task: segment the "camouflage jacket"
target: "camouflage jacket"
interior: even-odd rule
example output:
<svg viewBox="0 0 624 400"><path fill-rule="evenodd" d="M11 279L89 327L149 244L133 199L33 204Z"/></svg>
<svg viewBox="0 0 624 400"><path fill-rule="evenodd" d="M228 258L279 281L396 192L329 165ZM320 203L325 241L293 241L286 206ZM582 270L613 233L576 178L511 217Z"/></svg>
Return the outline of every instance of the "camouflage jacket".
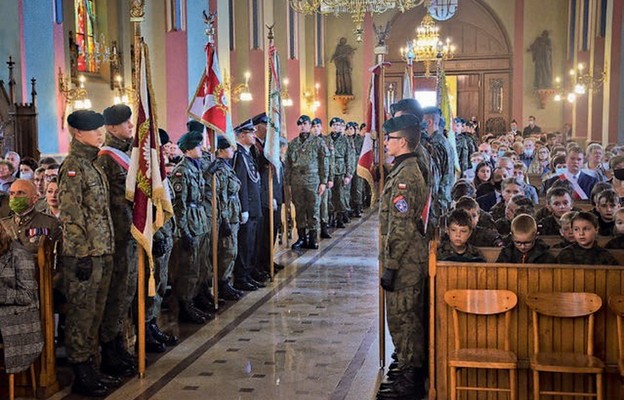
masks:
<svg viewBox="0 0 624 400"><path fill-rule="evenodd" d="M538 230L540 235L545 236L555 235L556 236L560 235L560 225L557 218L552 213L538 222L539 227Z"/></svg>
<svg viewBox="0 0 624 400"><path fill-rule="evenodd" d="M595 243L593 247L589 249L586 249L577 244L573 244L561 250L557 258L557 263L579 265L620 265L609 251L599 246Z"/></svg>
<svg viewBox="0 0 624 400"><path fill-rule="evenodd" d="M338 134L332 132L330 136L334 145L334 176L347 176L352 177L354 173L354 165L355 151L352 142L343 134Z"/></svg>
<svg viewBox="0 0 624 400"><path fill-rule="evenodd" d="M111 213L114 231L115 241L119 242L128 240L132 237L130 231L132 220L132 203L126 199L125 195L126 191L126 184L127 170L118 163L108 154L104 154L100 151L94 164L100 168L105 174L107 178L109 186L110 204L115 213ZM106 134L105 145L119 150L124 153L129 157L132 145L132 140L123 140L107 132Z"/></svg>
<svg viewBox="0 0 624 400"><path fill-rule="evenodd" d="M200 167L201 163L200 160L193 160L185 156L182 161L175 167L171 177L171 181L175 195L175 199L173 203L174 211L178 228L178 236L181 237L188 235L193 236L199 236L208 232L210 228L208 219L203 202L203 198L205 191L205 182Z"/></svg>
<svg viewBox="0 0 624 400"><path fill-rule="evenodd" d="M108 181L104 172L95 163L99 149L82 143L76 140L71 141L69 154L60 167L58 178L59 219L62 225L63 233L63 256L81 257L110 255L114 254L114 235L110 203Z"/></svg>
<svg viewBox="0 0 624 400"><path fill-rule="evenodd" d="M334 143L330 135L328 134L326 135L322 135L320 136L324 142L327 148L328 152L328 157L327 155L328 163L328 181L333 181L335 167L334 150Z"/></svg>
<svg viewBox="0 0 624 400"><path fill-rule="evenodd" d="M311 186L315 187L321 184L326 184L328 180L328 149L322 138L309 134L308 138L301 134L289 142L285 163L285 181L286 185L305 186Z"/></svg>
<svg viewBox="0 0 624 400"><path fill-rule="evenodd" d="M379 258L384 268L392 270L398 270L395 280L395 289L397 290L414 285L423 279L427 272L428 248L428 243L423 231L421 216L428 195L424 180L420 171L417 158L413 152L396 158L394 167L387 176L381 198L379 215L381 235L381 244Z"/></svg>
<svg viewBox="0 0 624 400"><path fill-rule="evenodd" d="M357 173L357 167L360 155L363 145L364 141L364 137L358 134L354 134L353 136L347 136L347 137L350 141L354 150L353 167L354 175L358 174Z"/></svg>
<svg viewBox="0 0 624 400"><path fill-rule="evenodd" d="M467 243L466 246L466 250L462 253L457 253L451 244L447 236L442 239L437 251L437 259L440 261L449 261L470 262L474 262L479 261L484 262L485 258L482 253L480 249Z"/></svg>
<svg viewBox="0 0 624 400"><path fill-rule="evenodd" d="M469 240L469 244L479 247L500 247L504 244L501 237L496 230L491 229L483 228L477 225L473 231L471 235Z"/></svg>
<svg viewBox="0 0 624 400"><path fill-rule="evenodd" d="M173 238L175 234L176 227L176 223L175 214L170 218L165 223L159 230L155 232L154 236L154 240L163 240L167 237ZM171 183L169 179L164 179L163 184L168 186L171 198L173 204L175 200L175 193L173 190Z"/></svg>
<svg viewBox="0 0 624 400"><path fill-rule="evenodd" d="M455 171L453 157L453 151L451 145L446 137L442 133L435 131L431 136L431 144L434 150L433 157L438 166L440 175L440 181L438 193L438 198L446 205L441 208L445 211L450 207L451 199L451 190L455 180Z"/></svg>
<svg viewBox="0 0 624 400"><path fill-rule="evenodd" d="M235 224L240 222L241 204L240 206L239 191L241 186L241 182L227 160L221 158L217 158L210 166L209 170L216 176L217 188L217 198L219 206L220 215L220 219L225 221L230 224Z"/></svg>

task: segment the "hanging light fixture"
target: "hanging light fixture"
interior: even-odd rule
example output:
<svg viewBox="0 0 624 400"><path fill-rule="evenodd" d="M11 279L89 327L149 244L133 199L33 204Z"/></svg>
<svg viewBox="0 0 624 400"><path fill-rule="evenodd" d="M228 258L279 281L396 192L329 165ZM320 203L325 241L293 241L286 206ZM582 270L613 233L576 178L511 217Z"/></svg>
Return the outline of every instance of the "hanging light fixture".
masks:
<svg viewBox="0 0 624 400"><path fill-rule="evenodd" d="M402 12L423 4L425 0L289 0L289 4L294 11L302 14L309 15L320 13L323 14L333 14L337 16L340 14L350 14L355 25L354 33L358 42L362 42L364 30L363 25L365 13L380 14L390 10L396 9Z"/></svg>
<svg viewBox="0 0 624 400"><path fill-rule="evenodd" d="M416 61L425 63L425 76L430 77L431 63L435 62L448 60L453 58L455 53L455 46L451 44L449 37L445 42L439 41L440 34L439 29L431 15L427 13L416 30L417 38L413 40L413 49Z"/></svg>

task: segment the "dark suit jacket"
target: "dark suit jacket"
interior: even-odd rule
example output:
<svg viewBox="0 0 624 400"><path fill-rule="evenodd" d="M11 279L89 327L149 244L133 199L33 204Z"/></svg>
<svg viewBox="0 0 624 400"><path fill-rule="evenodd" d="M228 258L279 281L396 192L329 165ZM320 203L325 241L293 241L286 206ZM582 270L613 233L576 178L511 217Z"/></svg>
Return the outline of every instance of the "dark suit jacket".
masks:
<svg viewBox="0 0 624 400"><path fill-rule="evenodd" d="M261 201L261 180L256 163L250 151L248 151L242 146L239 143L233 161L233 167L237 176L241 182L239 197L241 205L241 212L249 212L249 218L258 218L262 216Z"/></svg>
<svg viewBox="0 0 624 400"><path fill-rule="evenodd" d="M269 185L268 183L270 162L264 155L263 143L258 139L256 139L256 145L251 149L256 161L261 178L261 203L263 209L268 209L273 205L269 202L268 193ZM284 200L284 186L283 166L281 167L279 176L279 178L274 169L273 178L273 198L277 200L278 205L283 204Z"/></svg>
<svg viewBox="0 0 624 400"><path fill-rule="evenodd" d="M578 184L588 197L588 199L594 186L598 181L597 179L593 177L582 172L581 171L577 181ZM556 180L561 178L558 176L554 176L546 181L544 185L544 193L549 189Z"/></svg>
<svg viewBox="0 0 624 400"><path fill-rule="evenodd" d="M480 207L483 211L490 212L491 208L498 203L497 193L494 191L477 198L476 200Z"/></svg>

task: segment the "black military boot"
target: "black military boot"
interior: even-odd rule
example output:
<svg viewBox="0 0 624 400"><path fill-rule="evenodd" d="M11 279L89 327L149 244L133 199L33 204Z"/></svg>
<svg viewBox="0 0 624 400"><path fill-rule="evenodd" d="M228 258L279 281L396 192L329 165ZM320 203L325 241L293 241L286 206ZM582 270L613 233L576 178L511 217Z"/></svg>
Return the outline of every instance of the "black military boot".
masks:
<svg viewBox="0 0 624 400"><path fill-rule="evenodd" d="M344 223L350 223L351 221L349 214L350 215L349 211L347 211L342 213L343 215L343 219Z"/></svg>
<svg viewBox="0 0 624 400"><path fill-rule="evenodd" d="M158 326L155 318L149 322L148 327L150 331L152 336L157 340L167 346L174 346L178 344L179 338L176 336L162 331Z"/></svg>
<svg viewBox="0 0 624 400"><path fill-rule="evenodd" d="M315 230L310 230L308 236L308 242L305 248L310 249L318 249L319 247L317 240L317 231Z"/></svg>
<svg viewBox="0 0 624 400"><path fill-rule="evenodd" d="M356 206L352 214L352 217L355 218L361 218L362 216L362 210L360 205Z"/></svg>
<svg viewBox="0 0 624 400"><path fill-rule="evenodd" d="M294 250L299 250L303 247L305 248L307 244L307 237L306 230L304 229L299 229L297 230L298 236L298 240L294 243L292 244L291 249Z"/></svg>
<svg viewBox="0 0 624 400"><path fill-rule="evenodd" d="M124 342L122 335L118 335L115 340L117 348L117 353L120 359L126 364L134 369L136 374L138 367L138 359L134 355L127 351Z"/></svg>
<svg viewBox="0 0 624 400"><path fill-rule="evenodd" d="M128 377L136 375L136 369L132 366L124 362L120 357L117 350L117 344L115 340L101 344L102 350L101 366L100 367L101 371L109 375L120 377Z"/></svg>
<svg viewBox="0 0 624 400"><path fill-rule="evenodd" d="M82 363L73 364L74 376L74 381L72 387L72 392L85 396L92 397L106 397L111 391L110 387L102 383L98 380L97 375L93 369L90 360Z"/></svg>
<svg viewBox="0 0 624 400"><path fill-rule="evenodd" d="M228 301L236 301L242 298L242 294L231 286L231 284L227 281L221 281L219 284L219 298Z"/></svg>
<svg viewBox="0 0 624 400"><path fill-rule="evenodd" d="M90 365L89 367L92 373L95 375L98 382L110 388L117 388L121 386L123 382L121 378L106 374L102 373L97 367L92 357L88 361Z"/></svg>
<svg viewBox="0 0 624 400"><path fill-rule="evenodd" d="M331 239L332 237L329 232L328 229L328 224L324 223L322 223L321 226L321 230L320 235L321 239Z"/></svg>
<svg viewBox="0 0 624 400"><path fill-rule="evenodd" d="M336 226L336 221L334 213L330 213L329 215L328 226L330 228L335 228Z"/></svg>
<svg viewBox="0 0 624 400"><path fill-rule="evenodd" d="M159 341L154 337L150 328L151 323L146 321L145 328L145 348L147 353L162 353L166 351L166 347L165 344Z"/></svg>
<svg viewBox="0 0 624 400"><path fill-rule="evenodd" d="M184 301L179 301L179 322L188 322L196 324L203 324L207 322L207 318L201 311L194 307L192 303Z"/></svg>
<svg viewBox="0 0 624 400"><path fill-rule="evenodd" d="M424 386L424 376L415 369L409 368L402 371L392 383L379 390L377 394L377 400L403 400L412 399L421 400L427 395Z"/></svg>
<svg viewBox="0 0 624 400"><path fill-rule="evenodd" d="M336 228L345 228L345 221L343 215L345 213L337 212L335 218L336 224Z"/></svg>

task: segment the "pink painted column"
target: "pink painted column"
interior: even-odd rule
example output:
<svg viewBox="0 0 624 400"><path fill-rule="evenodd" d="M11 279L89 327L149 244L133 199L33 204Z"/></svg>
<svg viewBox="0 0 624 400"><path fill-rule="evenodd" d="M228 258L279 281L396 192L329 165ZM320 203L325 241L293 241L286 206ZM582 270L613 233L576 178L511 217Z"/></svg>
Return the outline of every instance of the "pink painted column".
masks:
<svg viewBox="0 0 624 400"><path fill-rule="evenodd" d="M360 82L361 86L362 100L360 101L360 105L362 112L362 122L365 122L367 117L366 115L368 107L368 98L371 76L370 68L377 63L374 52L376 41L374 34L373 23L373 19L370 14L366 14L363 25L364 29L364 33L362 45L361 47L363 51L363 63L362 68L366 70L363 75L364 79Z"/></svg>
<svg viewBox="0 0 624 400"><path fill-rule="evenodd" d="M513 71L512 94L512 119L516 119L521 125L521 121L524 121L523 114L523 87L524 81L523 77L524 69L524 56L525 52L524 45L524 0L516 0L515 7L515 18L513 44Z"/></svg>
<svg viewBox="0 0 624 400"><path fill-rule="evenodd" d="M316 110L315 116L321 119L324 123L324 127L327 127L328 123L327 111L328 107L327 101L328 97L328 92L326 82L327 82L326 75L326 67L314 67L314 82L320 84L318 92L318 98L321 102L321 106Z"/></svg>
<svg viewBox="0 0 624 400"><path fill-rule="evenodd" d="M289 94L293 101L293 106L287 108L286 114L287 116L287 139L290 140L298 135L298 128L295 122L302 113L301 101L302 95L300 85L301 85L300 66L300 61L296 59L286 59L286 69L289 80ZM324 120L325 127L328 123Z"/></svg>
<svg viewBox="0 0 624 400"><path fill-rule="evenodd" d="M170 137L172 142L176 142L186 131L186 125L187 117L186 110L188 103L189 84L195 85L199 82L188 82L187 35L186 31L173 31L165 33L166 73L167 115L167 125L166 129Z"/></svg>
<svg viewBox="0 0 624 400"><path fill-rule="evenodd" d="M619 6L613 6L613 21L612 26L607 28L613 31L611 46L609 50L611 53L611 64L609 72L609 81L605 84L610 85L610 104L608 104L609 110L609 142L615 143L618 141L619 115L621 113L620 96L620 84L622 65L621 66L622 39L619 33L622 29L623 16L624 12L623 7Z"/></svg>
<svg viewBox="0 0 624 400"><path fill-rule="evenodd" d="M591 94L588 92L587 94L576 97L575 105L576 109L576 117L573 126L573 137L580 143L589 138L588 131L588 123L589 107L588 96ZM577 57L577 63L582 63L585 67L584 73L587 72L590 59L590 55L588 51L584 51L582 52L578 52Z"/></svg>
<svg viewBox="0 0 624 400"><path fill-rule="evenodd" d="M249 50L249 62L248 69L252 75L249 84L251 93L253 94L253 101L248 104L248 111L249 115L243 115L242 118L251 118L259 113L266 112L267 106L268 95L266 90L265 79L267 76L266 67L267 61L264 51L259 49Z"/></svg>
<svg viewBox="0 0 624 400"><path fill-rule="evenodd" d="M69 149L69 136L64 119L68 116L65 115L66 106L66 102L58 87L58 80L55 80L56 94L56 112L59 117L57 125L58 139L58 153L66 153ZM55 77L60 67L64 74L65 72L65 42L63 25L54 23L53 30L54 52L54 71Z"/></svg>

